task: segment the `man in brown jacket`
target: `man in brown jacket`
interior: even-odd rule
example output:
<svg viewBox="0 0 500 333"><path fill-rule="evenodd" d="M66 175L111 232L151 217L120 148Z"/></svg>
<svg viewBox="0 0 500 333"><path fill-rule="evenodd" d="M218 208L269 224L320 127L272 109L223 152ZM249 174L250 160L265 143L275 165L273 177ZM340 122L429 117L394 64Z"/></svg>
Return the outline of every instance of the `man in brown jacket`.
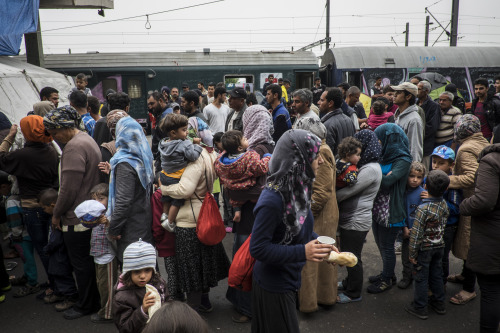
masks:
<svg viewBox="0 0 500 333"><path fill-rule="evenodd" d="M59 144L65 145L61 159L60 170L60 189L58 199L54 208L52 220L52 227L63 231L64 240L75 275L79 293L78 301L70 308L72 302L66 302L67 309L61 308L57 310L64 310L64 319L75 319L92 313L99 309L99 296L97 288L93 258L89 255L90 249L91 230L82 226L74 213L75 207L85 200L89 198L90 189L99 183L99 174L97 165L100 161L100 152L96 143L87 133L81 132L78 128L81 118L77 111L70 106L65 106L49 112L44 118L44 125L46 129Z"/></svg>

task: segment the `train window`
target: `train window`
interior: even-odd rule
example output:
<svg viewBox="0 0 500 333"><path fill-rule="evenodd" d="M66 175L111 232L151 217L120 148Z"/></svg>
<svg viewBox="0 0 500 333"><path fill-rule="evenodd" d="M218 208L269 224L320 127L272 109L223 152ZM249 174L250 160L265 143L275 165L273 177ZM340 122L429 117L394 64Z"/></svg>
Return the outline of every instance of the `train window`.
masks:
<svg viewBox="0 0 500 333"><path fill-rule="evenodd" d="M253 75L245 74L226 74L228 75L224 75L224 81L226 88L226 89L231 90L235 88L236 87L240 87L244 88L248 91L249 91L253 92L254 88L253 86L254 84L254 77Z"/></svg>
<svg viewBox="0 0 500 333"><path fill-rule="evenodd" d="M128 89L127 89L129 97L132 99L137 98L141 98L142 96L141 81L137 79L129 79L128 82Z"/></svg>
<svg viewBox="0 0 500 333"><path fill-rule="evenodd" d="M296 72L295 81L295 88L298 89L305 88L310 89L313 85L313 74L315 73L307 72Z"/></svg>
<svg viewBox="0 0 500 333"><path fill-rule="evenodd" d="M102 92L104 93L109 89L111 89L115 91L118 91L117 86L117 80L113 78L107 78L102 80Z"/></svg>

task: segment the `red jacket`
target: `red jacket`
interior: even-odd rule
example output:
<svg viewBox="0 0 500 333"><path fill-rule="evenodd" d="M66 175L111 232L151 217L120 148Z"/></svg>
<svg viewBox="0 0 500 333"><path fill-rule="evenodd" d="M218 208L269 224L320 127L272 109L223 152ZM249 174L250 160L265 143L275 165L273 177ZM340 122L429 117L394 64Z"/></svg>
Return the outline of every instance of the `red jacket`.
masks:
<svg viewBox="0 0 500 333"><path fill-rule="evenodd" d="M261 159L259 154L253 150L249 150L242 156L234 161L227 159L227 155L225 152L220 155L215 162L215 169L217 174L220 178L222 184L230 190L244 190L248 189L256 184L256 179L261 176L266 174L268 171L268 166L270 158L269 155Z"/></svg>

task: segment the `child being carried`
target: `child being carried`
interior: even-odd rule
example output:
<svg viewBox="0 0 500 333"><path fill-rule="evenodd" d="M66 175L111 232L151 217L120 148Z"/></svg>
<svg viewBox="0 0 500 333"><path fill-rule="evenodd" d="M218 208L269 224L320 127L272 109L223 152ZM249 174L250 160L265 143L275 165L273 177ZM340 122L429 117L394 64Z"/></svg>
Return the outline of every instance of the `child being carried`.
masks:
<svg viewBox="0 0 500 333"><path fill-rule="evenodd" d="M336 161L336 190L349 186L356 184L357 180L358 173L357 164L359 161L362 148L362 143L353 137L345 137L340 143L338 147L338 157Z"/></svg>
<svg viewBox="0 0 500 333"><path fill-rule="evenodd" d="M258 177L265 175L268 171L268 166L271 154L267 154L261 159L259 154L253 150L247 150L248 146L248 141L240 131L233 130L225 132L221 140L224 151L218 158L215 163L216 172L222 183L229 192L230 205L235 209L235 215L233 221L239 222L241 218L241 208L246 201L256 202L258 199L262 190L256 181Z"/></svg>
<svg viewBox="0 0 500 333"><path fill-rule="evenodd" d="M194 144L187 138L188 134L188 117L178 114L168 114L159 125L162 132L168 135L168 139L163 139L159 145L159 151L161 155L161 162L162 170L160 176L161 185L171 185L179 183L181 177L188 163L198 159L202 151L202 147ZM167 196L162 196L163 208L163 213L161 217L162 225L168 230L172 232L179 209L184 203L184 199L177 199Z"/></svg>

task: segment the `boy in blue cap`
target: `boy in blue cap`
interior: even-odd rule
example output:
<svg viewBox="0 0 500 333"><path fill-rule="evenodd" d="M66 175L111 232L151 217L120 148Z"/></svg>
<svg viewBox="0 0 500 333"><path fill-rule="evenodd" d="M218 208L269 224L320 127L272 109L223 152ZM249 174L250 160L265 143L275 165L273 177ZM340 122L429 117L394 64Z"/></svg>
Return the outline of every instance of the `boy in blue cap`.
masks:
<svg viewBox="0 0 500 333"><path fill-rule="evenodd" d="M457 229L459 218L459 206L463 198L461 190L457 189L449 189L444 192L443 197L447 204L449 211L449 215L444 233L444 240L445 244L444 253L442 261L443 271L443 280L445 287L447 282L447 278L449 274L449 255ZM444 171L447 175L451 175L455 162L455 153L453 149L444 145L436 147L431 155L432 161L432 169Z"/></svg>

